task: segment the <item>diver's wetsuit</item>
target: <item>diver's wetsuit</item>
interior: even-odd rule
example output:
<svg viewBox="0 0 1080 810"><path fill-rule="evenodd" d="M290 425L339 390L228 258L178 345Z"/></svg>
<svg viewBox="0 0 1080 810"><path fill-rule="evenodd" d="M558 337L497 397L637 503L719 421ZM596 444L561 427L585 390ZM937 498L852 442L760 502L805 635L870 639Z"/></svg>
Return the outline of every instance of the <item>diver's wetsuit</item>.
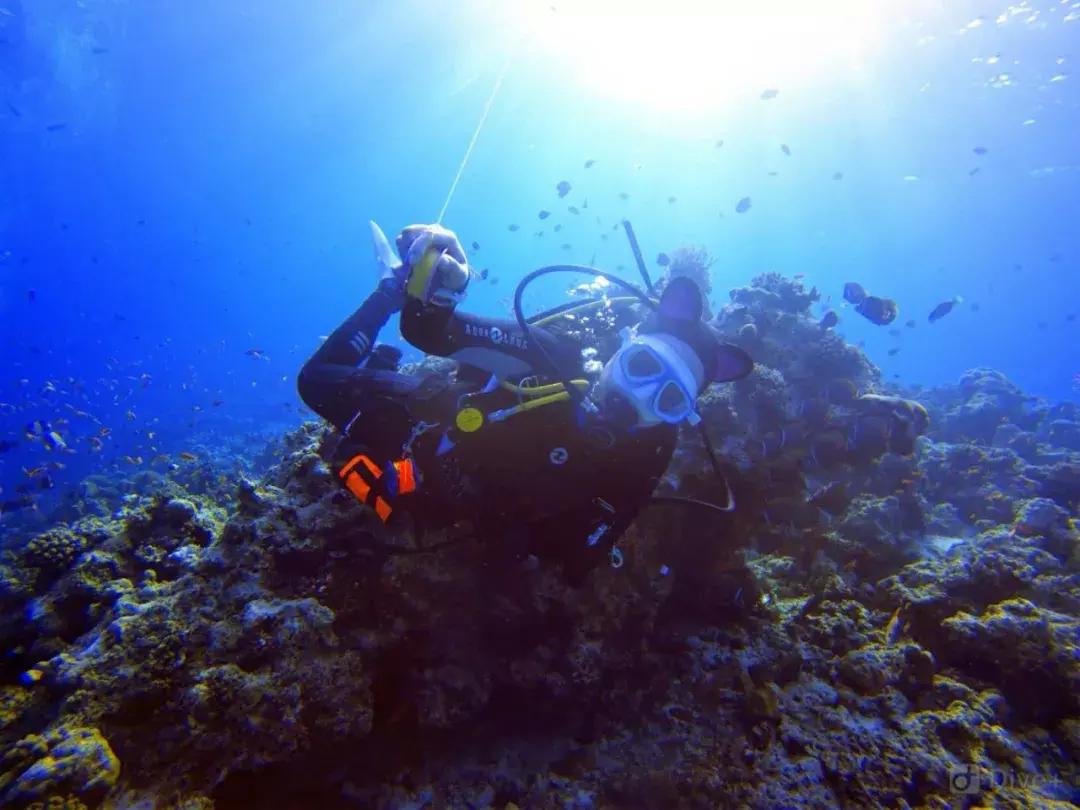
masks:
<svg viewBox="0 0 1080 810"><path fill-rule="evenodd" d="M368 359L378 332L394 311L393 297L380 288L332 334L301 370L297 386L307 405L347 434L345 457L363 451L381 465L398 458L418 424L439 424L416 437L410 450L423 479L416 493L399 497L393 507L406 509L427 525L445 525L464 519L472 522L483 542L498 544L517 556L526 553L561 559L572 577L581 575L603 558L650 497L674 450L678 428L665 424L631 433L616 431L601 421L585 417L574 403L565 400L516 414L503 421L488 421L469 434L454 428L457 412L466 404L488 415L522 402L518 394L501 388L478 394L493 373L510 382L545 373L545 364L514 321L482 318L409 300L401 314L401 331L406 340L426 353L452 358L459 363L458 382L450 386L436 377L426 379L357 366ZM581 373L580 346L576 340L533 328L529 339L540 340L561 367Z"/></svg>

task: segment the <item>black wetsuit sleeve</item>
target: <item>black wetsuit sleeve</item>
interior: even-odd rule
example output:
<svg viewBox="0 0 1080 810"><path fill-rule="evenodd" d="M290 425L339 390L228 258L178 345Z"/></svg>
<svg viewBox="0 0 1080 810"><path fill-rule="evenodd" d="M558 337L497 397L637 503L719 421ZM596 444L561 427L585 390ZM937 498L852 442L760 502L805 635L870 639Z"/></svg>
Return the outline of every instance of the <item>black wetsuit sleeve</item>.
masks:
<svg viewBox="0 0 1080 810"><path fill-rule="evenodd" d="M561 374L573 375L581 372L580 345L569 337L557 337L539 327L531 328L527 337L515 320L481 317L438 306L426 306L415 300L409 300L402 313L401 322L402 335L409 343L427 353L453 359L494 373L522 376L534 374L557 375L537 347L538 343L559 367Z"/></svg>
<svg viewBox="0 0 1080 810"><path fill-rule="evenodd" d="M398 308L395 292L379 286L347 320L339 326L305 364L298 377L298 390L301 397L311 409L340 429L355 415L361 399L377 388L380 394L406 394L415 384L415 380L389 372L376 372L356 367L367 358L375 343L378 333Z"/></svg>

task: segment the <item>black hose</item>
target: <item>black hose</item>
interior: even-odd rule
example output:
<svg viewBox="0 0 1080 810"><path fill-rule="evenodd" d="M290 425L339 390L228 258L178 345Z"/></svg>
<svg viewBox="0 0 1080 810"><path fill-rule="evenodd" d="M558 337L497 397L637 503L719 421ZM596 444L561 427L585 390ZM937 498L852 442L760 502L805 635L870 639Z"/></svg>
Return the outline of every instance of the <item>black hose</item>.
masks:
<svg viewBox="0 0 1080 810"><path fill-rule="evenodd" d="M537 351L550 368L554 375L564 386L572 401L579 407L584 406L584 396L571 382L570 378L549 354L544 346L532 337L532 328L523 313L522 300L525 289L540 276L556 273L578 273L605 279L636 297L653 311L658 307L650 297L637 287L618 277L595 268L578 265L552 265L537 269L524 277L518 284L515 290L513 305L514 315L526 339Z"/></svg>
<svg viewBox="0 0 1080 810"><path fill-rule="evenodd" d="M637 265L650 295L655 295L654 287L650 278L634 231L632 225L628 219L624 219L622 223L625 230Z"/></svg>

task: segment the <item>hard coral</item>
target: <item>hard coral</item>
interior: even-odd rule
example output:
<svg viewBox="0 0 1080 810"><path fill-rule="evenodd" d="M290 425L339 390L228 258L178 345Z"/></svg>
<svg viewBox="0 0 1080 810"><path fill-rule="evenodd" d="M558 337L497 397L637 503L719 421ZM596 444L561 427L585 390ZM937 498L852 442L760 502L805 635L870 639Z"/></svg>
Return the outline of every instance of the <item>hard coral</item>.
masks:
<svg viewBox="0 0 1080 810"><path fill-rule="evenodd" d="M5 801L22 802L41 798L51 793L70 791L79 797L100 798L116 783L120 773L120 764L99 729L83 727L60 727L39 735L31 735L22 739L4 754L0 764L0 794Z"/></svg>

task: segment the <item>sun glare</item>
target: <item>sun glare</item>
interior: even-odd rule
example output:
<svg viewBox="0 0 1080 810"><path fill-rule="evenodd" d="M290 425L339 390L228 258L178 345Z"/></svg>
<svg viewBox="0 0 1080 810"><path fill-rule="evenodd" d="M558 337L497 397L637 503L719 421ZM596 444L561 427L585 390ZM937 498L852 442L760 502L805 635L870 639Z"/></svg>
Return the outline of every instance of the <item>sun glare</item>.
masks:
<svg viewBox="0 0 1080 810"><path fill-rule="evenodd" d="M894 4L872 0L666 0L567 0L527 4L526 36L548 58L553 58L570 71L577 83L595 93L654 108L696 111L713 110L749 93L815 83L857 67L879 42L886 23L883 11Z"/></svg>

